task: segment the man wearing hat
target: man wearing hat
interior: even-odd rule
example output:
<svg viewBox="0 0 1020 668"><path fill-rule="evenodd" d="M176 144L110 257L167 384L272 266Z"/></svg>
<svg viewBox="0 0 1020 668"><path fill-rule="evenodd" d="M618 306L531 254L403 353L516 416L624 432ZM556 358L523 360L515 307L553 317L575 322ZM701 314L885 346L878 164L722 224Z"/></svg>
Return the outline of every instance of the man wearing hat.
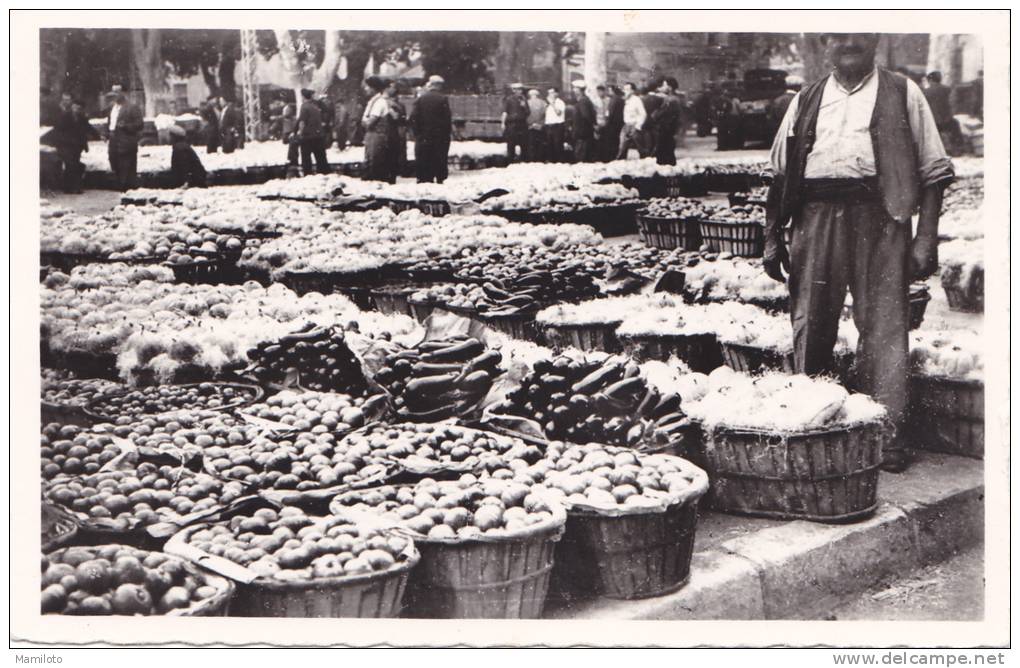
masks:
<svg viewBox="0 0 1020 668"><path fill-rule="evenodd" d="M430 182L443 183L448 176L448 158L452 129L452 116L448 98L441 91L444 81L440 75L433 75L428 78L425 91L414 101L409 121L415 140L415 167L417 182L422 183Z"/></svg>
<svg viewBox="0 0 1020 668"><path fill-rule="evenodd" d="M137 160L138 142L144 123L142 113L136 106L127 101L120 86L116 85L106 96L111 105L107 118L108 138L108 153L111 169L115 175L119 189L123 191L137 186Z"/></svg>
<svg viewBox="0 0 1020 668"><path fill-rule="evenodd" d="M511 85L511 94L504 99L504 108L501 119L501 128L507 144L507 159L509 163L515 161L515 156L522 160L526 159L527 129L528 105L525 96L525 89L522 83L516 82Z"/></svg>
<svg viewBox="0 0 1020 668"><path fill-rule="evenodd" d="M181 126L174 124L169 129L172 144L171 165L171 171L175 187L187 186L204 188L207 184L206 179L206 171L199 157L188 140L186 131Z"/></svg>
<svg viewBox="0 0 1020 668"><path fill-rule="evenodd" d="M571 83L575 93L575 98L573 120L573 134L575 158L577 162L595 162L595 141L596 111L593 101L586 95L587 83L583 80L576 80Z"/></svg>
<svg viewBox="0 0 1020 668"><path fill-rule="evenodd" d="M71 93L65 92L61 95L60 110L54 126L54 144L63 167L63 188L65 193L82 193L82 179L85 169L81 161L81 153L88 150L88 139L95 134L85 114L80 100L72 99Z"/></svg>
<svg viewBox="0 0 1020 668"><path fill-rule="evenodd" d="M937 133L934 117L918 86L904 77L874 66L878 34L829 34L821 37L834 70L793 97L773 144L771 158L774 180L769 189L763 263L768 276L783 282L788 272L796 372L812 375L833 371L833 350L848 287L853 299L853 318L860 335L855 360L852 387L881 401L897 431L897 437L884 448L884 467L892 471L903 470L911 461L903 428L907 409L909 296L909 282L926 278L938 269L938 225L943 191L955 174ZM790 223L793 238L787 251L782 229ZM917 233L912 233L912 215L918 213Z"/></svg>
<svg viewBox="0 0 1020 668"><path fill-rule="evenodd" d="M321 174L329 174L329 166L327 161L322 108L314 98L314 91L305 88L302 92L302 102L298 116L297 132L299 139L302 167L304 175L312 174L312 160L314 156L317 171Z"/></svg>
<svg viewBox="0 0 1020 668"><path fill-rule="evenodd" d="M678 87L677 80L671 77L665 77L659 83L657 92L661 100L656 110L652 113L653 143L653 151L658 165L676 165L676 133L679 126L681 110L679 99L676 95L674 86Z"/></svg>

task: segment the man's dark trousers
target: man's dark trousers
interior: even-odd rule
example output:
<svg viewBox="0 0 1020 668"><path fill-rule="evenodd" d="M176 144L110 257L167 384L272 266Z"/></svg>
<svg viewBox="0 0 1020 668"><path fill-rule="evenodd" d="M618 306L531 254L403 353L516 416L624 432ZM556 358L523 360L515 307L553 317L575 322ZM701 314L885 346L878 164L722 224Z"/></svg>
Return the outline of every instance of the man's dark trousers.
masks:
<svg viewBox="0 0 1020 668"><path fill-rule="evenodd" d="M122 191L137 187L137 153L138 147L136 142L131 141L120 138L115 133L108 143L108 155L111 168L115 175L118 187Z"/></svg>
<svg viewBox="0 0 1020 668"><path fill-rule="evenodd" d="M328 174L330 171L326 155L325 141L323 137L306 137L301 139L300 144L303 174L307 175L312 173L312 158L314 155L317 171L321 174Z"/></svg>
<svg viewBox="0 0 1020 668"><path fill-rule="evenodd" d="M859 335L852 385L854 389L873 396L887 408L890 418L897 427L902 427L907 403L909 299L909 251L911 239L911 224L892 221L877 198L806 200L794 217L791 246L791 273L789 280L796 371L814 375L831 371L840 317L848 287L853 298L853 316Z"/></svg>
<svg viewBox="0 0 1020 668"><path fill-rule="evenodd" d="M417 182L421 183L430 182L444 183L448 175L448 164L449 142L445 142L423 139L415 142L415 169Z"/></svg>

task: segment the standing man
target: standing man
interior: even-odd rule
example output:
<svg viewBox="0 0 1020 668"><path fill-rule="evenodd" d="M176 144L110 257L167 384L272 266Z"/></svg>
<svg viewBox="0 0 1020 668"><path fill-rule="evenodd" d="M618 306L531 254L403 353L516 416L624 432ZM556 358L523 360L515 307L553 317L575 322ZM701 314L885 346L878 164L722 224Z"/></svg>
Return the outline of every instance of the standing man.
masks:
<svg viewBox="0 0 1020 668"><path fill-rule="evenodd" d="M332 143L334 135L334 106L326 93L321 93L315 101L320 106L323 128L323 149L324 151L330 147Z"/></svg>
<svg viewBox="0 0 1020 668"><path fill-rule="evenodd" d="M297 116L294 103L287 103L284 107L281 116L281 132L283 143L287 145L287 165L286 178L293 178L300 175L298 164L300 145L300 138L297 132Z"/></svg>
<svg viewBox="0 0 1020 668"><path fill-rule="evenodd" d="M575 98L573 122L574 150L574 156L577 162L595 162L595 129L597 121L597 112L594 104L586 92L586 82L582 80L576 80L571 83L575 91Z"/></svg>
<svg viewBox="0 0 1020 668"><path fill-rule="evenodd" d="M678 86L677 81L670 76L662 80L658 89L660 104L652 116L652 122L654 146L654 154L658 165L676 165L676 134L679 124L681 111L679 100L676 96L674 86Z"/></svg>
<svg viewBox="0 0 1020 668"><path fill-rule="evenodd" d="M507 146L507 164L514 162L516 155L521 160L526 159L528 104L524 94L524 87L522 83L512 83L511 88L511 94L504 99L504 107L501 118L501 127Z"/></svg>
<svg viewBox="0 0 1020 668"><path fill-rule="evenodd" d="M902 428L907 404L909 297L909 282L929 277L937 268L938 224L943 190L953 179L953 169L940 141L934 119L922 92L914 82L874 65L878 34L830 34L822 37L833 72L802 90L792 101L772 147L771 160L775 178L769 189L764 266L769 276L781 282L788 271L796 372L812 375L831 371L839 320L848 286L853 298L853 318L860 335L854 370L854 387L884 404L893 423ZM911 461L905 436L901 430L884 453L886 470L902 471ZM787 251L781 230L789 223L792 227L792 245ZM919 209L917 233L912 236L911 216Z"/></svg>
<svg viewBox="0 0 1020 668"><path fill-rule="evenodd" d="M528 145L527 150L528 160L534 162L542 162L545 158L545 124L547 103L540 96L540 92L536 89L530 89L528 95Z"/></svg>
<svg viewBox="0 0 1020 668"><path fill-rule="evenodd" d="M318 173L323 174L329 173L329 168L326 156L324 130L322 118L322 108L314 99L313 90L303 89L302 94L303 101L298 115L297 132L299 137L301 158L303 174L307 176L312 173L312 158L314 157Z"/></svg>
<svg viewBox="0 0 1020 668"><path fill-rule="evenodd" d="M623 126L619 135L619 145L616 159L628 159L629 148L634 148L641 152L639 136L646 123L647 116L645 106L642 100L636 93L636 86L629 82L624 85Z"/></svg>
<svg viewBox="0 0 1020 668"><path fill-rule="evenodd" d="M220 143L224 153L229 154L235 150L244 148L244 122L243 115L236 108L232 102L221 96L219 100L218 127L220 135Z"/></svg>
<svg viewBox="0 0 1020 668"><path fill-rule="evenodd" d="M607 98L606 124L601 139L601 160L606 162L611 161L616 157L618 151L621 133L624 126L624 110L625 106L623 93L618 86L612 86L609 90L609 94Z"/></svg>
<svg viewBox="0 0 1020 668"><path fill-rule="evenodd" d="M601 161L605 160L603 148L609 109L609 99L606 87L600 84L596 88L596 95L592 100L595 111L596 118L595 133L595 147L594 151L596 160Z"/></svg>
<svg viewBox="0 0 1020 668"><path fill-rule="evenodd" d="M951 154L955 154L962 141L958 124L953 114L950 96L950 88L942 84L942 72L934 71L927 75L927 86L923 91L933 116L943 144Z"/></svg>
<svg viewBox="0 0 1020 668"><path fill-rule="evenodd" d="M219 148L220 137L219 122L219 109L217 96L211 95L200 110L200 115L204 122L203 130L205 134L207 153L216 153Z"/></svg>
<svg viewBox="0 0 1020 668"><path fill-rule="evenodd" d="M55 147L63 168L63 190L67 193L82 193L82 177L85 170L81 160L81 153L88 150L88 140L93 131L83 111L83 106L79 100L72 100L70 93L64 92L61 97L59 112L54 128Z"/></svg>
<svg viewBox="0 0 1020 668"><path fill-rule="evenodd" d="M563 162L563 146L565 139L566 105L555 88L548 89L547 104L545 112L545 124L547 147L547 162Z"/></svg>
<svg viewBox="0 0 1020 668"><path fill-rule="evenodd" d="M389 80L385 89L384 94L389 105L390 112L393 122L389 129L388 153L389 167L389 174L388 181L393 184L401 174L406 173L407 153L407 133L408 119L406 109L403 104L399 101L396 80Z"/></svg>
<svg viewBox="0 0 1020 668"><path fill-rule="evenodd" d="M410 125L414 133L415 141L415 170L418 183L436 182L443 183L448 175L448 159L452 128L452 115L448 98L440 92L445 80L441 76L431 75L428 80L425 91L414 102L410 117Z"/></svg>
<svg viewBox="0 0 1020 668"><path fill-rule="evenodd" d="M655 112L663 105L664 100L659 91L662 84L662 79L653 79L647 86L641 98L645 108L646 116L646 121L638 136L639 143L638 147L640 156L644 158L654 155L656 146L657 133Z"/></svg>
<svg viewBox="0 0 1020 668"><path fill-rule="evenodd" d="M137 159L138 143L144 122L141 111L127 100L118 86L107 97L112 102L107 121L107 127L109 132L108 153L111 169L114 173L120 190L124 191L137 186Z"/></svg>

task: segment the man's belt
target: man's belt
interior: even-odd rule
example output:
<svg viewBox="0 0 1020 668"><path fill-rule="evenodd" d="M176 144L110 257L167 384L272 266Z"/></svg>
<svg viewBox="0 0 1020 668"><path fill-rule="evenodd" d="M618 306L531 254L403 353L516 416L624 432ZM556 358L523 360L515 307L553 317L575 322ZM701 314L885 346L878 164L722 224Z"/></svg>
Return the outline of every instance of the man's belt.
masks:
<svg viewBox="0 0 1020 668"><path fill-rule="evenodd" d="M843 178L829 178L803 179L801 193L803 201L837 201L854 202L875 200L880 198L880 192L877 177L859 179Z"/></svg>

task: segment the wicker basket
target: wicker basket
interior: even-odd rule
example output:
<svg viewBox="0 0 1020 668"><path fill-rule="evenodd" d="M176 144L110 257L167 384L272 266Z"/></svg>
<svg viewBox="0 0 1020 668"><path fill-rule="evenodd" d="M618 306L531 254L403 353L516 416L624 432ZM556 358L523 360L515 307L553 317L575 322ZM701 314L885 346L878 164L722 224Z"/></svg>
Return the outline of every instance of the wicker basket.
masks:
<svg viewBox="0 0 1020 668"><path fill-rule="evenodd" d="M694 218L666 218L643 215L638 215L637 219L639 232L641 239L646 245L663 250L683 249L690 251L694 251L701 247L702 240L699 220Z"/></svg>
<svg viewBox="0 0 1020 668"><path fill-rule="evenodd" d="M575 507L568 512L566 531L556 550L556 566L554 570L555 595L564 598L586 597L598 595L616 599L634 599L661 595L682 587L688 580L694 543L699 501L708 489L708 479L701 471L688 496L662 509L628 509L615 513Z"/></svg>
<svg viewBox="0 0 1020 668"><path fill-rule="evenodd" d="M501 332L513 338L538 343L541 339L540 331L535 320L536 311L519 313L494 314L480 313L476 315L477 320L486 326Z"/></svg>
<svg viewBox="0 0 1020 668"><path fill-rule="evenodd" d="M674 355L686 363L695 372L708 373L724 363L719 342L714 334L697 334L695 335L620 335L619 337L624 351L639 361L657 360L666 362Z"/></svg>
<svg viewBox="0 0 1020 668"><path fill-rule="evenodd" d="M252 405L261 401L265 393L262 387L253 383L216 382L212 384L223 387L230 387L250 393L248 398L241 397L230 403L214 408L203 408L202 411L217 412L226 412ZM117 417L102 415L98 410L98 405L103 396L99 396L94 398L85 405L83 412L96 423L108 422L112 423L116 421ZM111 394L125 394L131 391L131 388L124 388L112 393L106 393L107 397ZM189 387L205 383L185 383L176 385L180 387Z"/></svg>
<svg viewBox="0 0 1020 668"><path fill-rule="evenodd" d="M984 383L979 380L966 380L925 376L914 374L910 379L909 435L913 444L923 449L979 458L984 458Z"/></svg>
<svg viewBox="0 0 1020 668"><path fill-rule="evenodd" d="M703 174L692 174L688 175L676 175L664 177L665 183L664 192L663 196L671 198L686 197L701 197L708 194L708 185Z"/></svg>
<svg viewBox="0 0 1020 668"><path fill-rule="evenodd" d="M370 290L371 301L374 309L385 314L394 314L414 316L414 312L409 301L411 294L418 290L421 286L388 286Z"/></svg>
<svg viewBox="0 0 1020 668"><path fill-rule="evenodd" d="M400 614L401 602L410 572L419 561L419 554L409 542L406 558L386 571L361 575L329 577L290 582L255 579L249 582L238 582L228 610L229 616L258 617L393 618ZM209 555L187 544L187 538L203 525L198 525L177 533L166 545L167 552L213 566L226 560Z"/></svg>
<svg viewBox="0 0 1020 668"><path fill-rule="evenodd" d="M706 220L701 220L699 225L703 243L708 244L711 249L718 252L728 252L736 256L747 257L762 257L764 250L764 228L760 223L729 222Z"/></svg>
<svg viewBox="0 0 1020 668"><path fill-rule="evenodd" d="M955 311L971 313L984 313L984 298L983 291L976 294L971 294L955 286L949 286L943 283L943 288L945 292L948 304L950 309Z"/></svg>
<svg viewBox="0 0 1020 668"><path fill-rule="evenodd" d="M610 353L617 353L622 351L622 346L615 333L620 322L613 322L602 324L570 325L562 324L552 325L548 324L542 325L544 343L550 347L560 350L573 347L585 351L602 351Z"/></svg>
<svg viewBox="0 0 1020 668"><path fill-rule="evenodd" d="M795 373L794 361L792 352L784 353L775 350L761 348L749 345L721 342L722 355L727 366L737 371L747 373L757 373L763 370L778 370L790 373Z"/></svg>
<svg viewBox="0 0 1020 668"><path fill-rule="evenodd" d="M800 519L819 522L847 522L862 519L872 514L877 506L877 486L883 446L891 432L884 422L857 426L790 434L779 434L719 427L707 431L702 455L713 485L712 508L724 512L779 519Z"/></svg>
<svg viewBox="0 0 1020 668"><path fill-rule="evenodd" d="M201 568L183 558L171 555L170 558L180 563L186 572L198 579L202 586L210 586L217 590L215 594L196 603L192 603L189 607L176 609L166 613L167 616L182 617L206 617L225 616L229 605L235 592L234 584L225 578ZM78 549L75 547L68 547L54 551L51 556L58 558L68 551ZM113 546L109 543L92 545L92 547L102 547ZM134 546L116 544L117 547L129 548Z"/></svg>
<svg viewBox="0 0 1020 668"><path fill-rule="evenodd" d="M411 311L411 315L420 322L424 322L437 308L435 304L427 302L422 302L412 301L409 299L408 304Z"/></svg>
<svg viewBox="0 0 1020 668"><path fill-rule="evenodd" d="M567 516L561 509L550 522L529 529L516 536L490 541L440 541L424 539L415 541L422 557L408 584L405 600L407 616L425 618L490 619L530 619L539 617L544 607L554 563L555 546L562 536Z"/></svg>

